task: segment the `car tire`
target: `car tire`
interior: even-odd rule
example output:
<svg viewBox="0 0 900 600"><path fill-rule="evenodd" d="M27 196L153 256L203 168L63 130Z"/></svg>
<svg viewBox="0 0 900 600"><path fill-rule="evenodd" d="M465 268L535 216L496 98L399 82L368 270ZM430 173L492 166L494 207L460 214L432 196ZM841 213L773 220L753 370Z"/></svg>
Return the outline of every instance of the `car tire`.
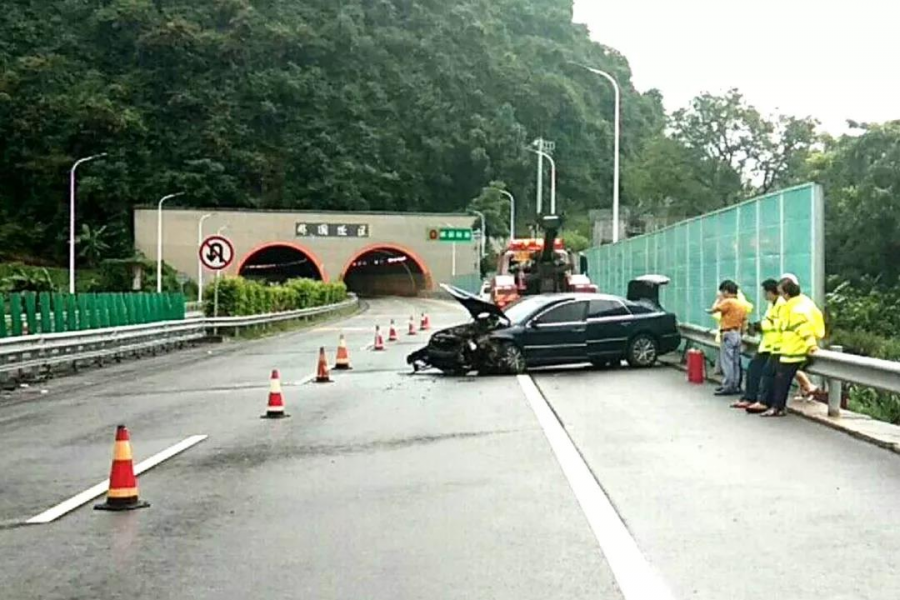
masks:
<svg viewBox="0 0 900 600"><path fill-rule="evenodd" d="M498 373L504 375L515 375L524 373L526 369L526 363L524 354L520 348L514 343L506 343L501 347L497 368Z"/></svg>
<svg viewBox="0 0 900 600"><path fill-rule="evenodd" d="M636 368L645 368L650 367L656 362L659 355L659 343L652 335L646 334L639 334L633 338L629 343L627 351L626 359L630 366Z"/></svg>

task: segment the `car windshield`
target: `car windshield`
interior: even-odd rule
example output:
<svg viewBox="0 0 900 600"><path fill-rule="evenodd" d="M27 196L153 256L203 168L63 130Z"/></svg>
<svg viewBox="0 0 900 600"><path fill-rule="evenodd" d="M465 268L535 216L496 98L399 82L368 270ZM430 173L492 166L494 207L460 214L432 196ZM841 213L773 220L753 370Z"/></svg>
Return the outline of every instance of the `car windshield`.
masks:
<svg viewBox="0 0 900 600"><path fill-rule="evenodd" d="M538 309L547 304L547 299L540 296L525 297L509 305L504 309L504 313L512 324L520 324Z"/></svg>

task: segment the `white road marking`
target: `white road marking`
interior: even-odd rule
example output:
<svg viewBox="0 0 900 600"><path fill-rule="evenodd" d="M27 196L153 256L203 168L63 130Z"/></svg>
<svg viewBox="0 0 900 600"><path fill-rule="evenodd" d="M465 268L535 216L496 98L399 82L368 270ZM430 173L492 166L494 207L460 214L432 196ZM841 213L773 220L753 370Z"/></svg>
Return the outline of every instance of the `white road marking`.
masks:
<svg viewBox="0 0 900 600"><path fill-rule="evenodd" d="M303 379L288 385L295 386L301 386L305 385L309 383L316 378L316 374L315 373L308 376Z"/></svg>
<svg viewBox="0 0 900 600"><path fill-rule="evenodd" d="M26 524L45 524L53 521L108 491L109 478L102 482L55 506L27 520ZM133 470L136 476L149 470L172 457L207 439L208 435L194 435L158 453L136 465Z"/></svg>
<svg viewBox="0 0 900 600"><path fill-rule="evenodd" d="M360 346L360 351L366 351L374 347L374 342L371 342L367 344L361 347Z"/></svg>
<svg viewBox="0 0 900 600"><path fill-rule="evenodd" d="M518 381L584 513L622 593L626 600L673 600L674 597L659 575L647 561L607 496L584 461L571 439L530 376L518 375Z"/></svg>

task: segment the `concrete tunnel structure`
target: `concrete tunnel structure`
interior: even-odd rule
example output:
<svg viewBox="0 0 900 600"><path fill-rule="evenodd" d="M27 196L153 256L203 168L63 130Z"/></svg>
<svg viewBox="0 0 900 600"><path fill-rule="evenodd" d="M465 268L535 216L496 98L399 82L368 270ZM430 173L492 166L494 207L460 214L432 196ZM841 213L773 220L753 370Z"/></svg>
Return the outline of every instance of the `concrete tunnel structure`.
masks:
<svg viewBox="0 0 900 600"><path fill-rule="evenodd" d="M223 274L275 282L301 277L325 281L344 281L350 290L362 296L404 295L409 296L434 292L440 283L448 283L463 277L477 277L479 270L478 244L475 240L451 243L431 240L430 231L444 228L469 229L475 220L471 215L452 213L393 213L191 209L170 208L163 211L163 260L195 282L198 278L198 232L201 218L209 213L203 224L203 238L220 232L234 244L235 258ZM157 253L157 207L141 207L134 210L135 248L154 261ZM214 273L204 268L204 283L208 283Z"/></svg>

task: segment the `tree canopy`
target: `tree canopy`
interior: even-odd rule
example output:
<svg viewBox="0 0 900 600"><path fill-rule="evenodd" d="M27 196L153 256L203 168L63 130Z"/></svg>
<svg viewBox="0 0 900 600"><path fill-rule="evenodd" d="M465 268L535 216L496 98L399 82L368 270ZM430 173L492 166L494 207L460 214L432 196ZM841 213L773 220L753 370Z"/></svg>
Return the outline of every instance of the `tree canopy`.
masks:
<svg viewBox="0 0 900 600"><path fill-rule="evenodd" d="M523 223L534 191L535 158L523 148L538 135L557 141L560 207L569 213L611 204L613 94L608 84L568 62L583 62L611 72L623 86L623 151L628 156L665 126L660 95L635 92L625 57L590 40L586 28L572 23L572 0L178 0L9 0L0 14L0 238L0 253L60 259L66 253L68 171L76 158L104 151L108 156L79 170L79 219L93 230L106 225L107 243L121 254L127 250L132 207L183 190L182 205L363 210L462 210L491 180L504 179L514 191Z"/></svg>

